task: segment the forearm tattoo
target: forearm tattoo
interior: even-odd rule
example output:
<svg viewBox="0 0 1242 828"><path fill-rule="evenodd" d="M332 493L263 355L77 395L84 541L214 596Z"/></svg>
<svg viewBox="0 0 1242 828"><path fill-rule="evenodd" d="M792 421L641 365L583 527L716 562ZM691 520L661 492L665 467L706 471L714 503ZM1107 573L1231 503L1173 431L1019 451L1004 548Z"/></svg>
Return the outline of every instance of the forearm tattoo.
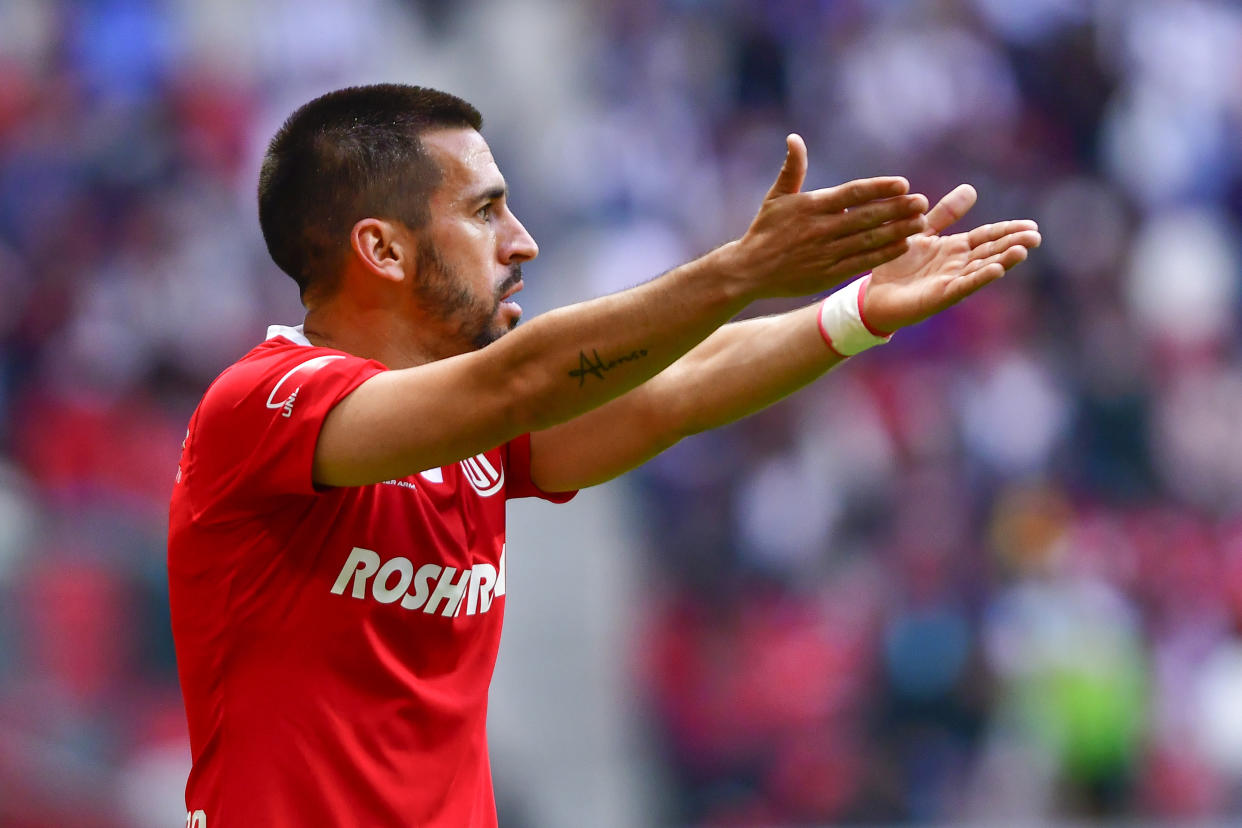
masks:
<svg viewBox="0 0 1242 828"><path fill-rule="evenodd" d="M647 356L648 352L646 349L638 349L606 362L601 357L595 348L590 356L584 351L580 351L579 364L578 368L569 371L568 374L571 379L577 379L579 387L584 386L588 374L602 380L604 379L604 373L623 363L635 361Z"/></svg>

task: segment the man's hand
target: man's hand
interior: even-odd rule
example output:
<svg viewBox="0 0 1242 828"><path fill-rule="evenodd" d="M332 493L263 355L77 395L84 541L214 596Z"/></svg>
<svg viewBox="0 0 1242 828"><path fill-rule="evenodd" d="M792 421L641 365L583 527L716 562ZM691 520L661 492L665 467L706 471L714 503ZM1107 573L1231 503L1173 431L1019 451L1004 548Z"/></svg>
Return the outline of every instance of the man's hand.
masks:
<svg viewBox="0 0 1242 828"><path fill-rule="evenodd" d="M944 236L939 233L964 216L975 203L977 195L973 187L963 183L945 196L926 217L926 231L909 239L907 251L887 264L875 267L863 300L862 314L871 328L888 333L918 322L952 305L999 278L1008 270L1025 260L1029 249L1039 246L1041 239L1036 222L1029 220L1013 220L984 225L967 232Z"/></svg>
<svg viewBox="0 0 1242 828"><path fill-rule="evenodd" d="M817 303L787 313L726 324L656 376L593 411L531 435L531 478L546 491L558 491L598 484L639 465L686 436L729 423L760 410L811 382L843 359L825 345L818 324L821 306ZM1001 222L951 237L938 234L965 214L977 199L973 188L963 185L949 194L925 217L927 225L909 240L907 253L875 269L864 297L864 313L872 324L890 331L929 316L993 280L1026 257L1027 250L1040 242L1034 221ZM786 166L747 235L759 237L775 261L773 267L800 268L804 286L851 275L862 257L902 249L908 240L884 221L872 225L874 235L894 233L851 264L848 256L833 263L811 258L816 250L841 249L850 233L831 241L787 241L790 227L809 222L798 199L826 198L825 192L799 194L806 158L800 140L792 136ZM884 180L899 193L907 186L901 178L848 184L838 190L884 192ZM895 196L835 214L839 226L859 212L868 215L891 207ZM916 213L892 222L918 227L925 219ZM794 250L807 257L802 264L790 260ZM786 275L776 271L771 278L778 282Z"/></svg>
<svg viewBox="0 0 1242 828"><path fill-rule="evenodd" d="M735 271L744 278L743 293L750 298L809 295L831 288L845 279L889 261L907 251L907 237L924 232L928 201L924 195L908 195L909 181L900 177L884 177L856 180L832 188L801 192L807 169L807 150L801 137L793 133L787 137L787 155L782 168L745 236L727 246L738 262Z"/></svg>

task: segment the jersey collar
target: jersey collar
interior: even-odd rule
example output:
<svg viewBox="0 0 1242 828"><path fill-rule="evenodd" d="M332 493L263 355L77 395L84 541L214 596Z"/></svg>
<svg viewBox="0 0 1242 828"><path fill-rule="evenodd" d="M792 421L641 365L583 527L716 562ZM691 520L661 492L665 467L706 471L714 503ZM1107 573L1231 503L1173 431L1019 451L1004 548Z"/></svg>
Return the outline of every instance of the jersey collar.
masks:
<svg viewBox="0 0 1242 828"><path fill-rule="evenodd" d="M270 340L278 336L283 337L298 345L307 346L313 345L305 336L302 325L292 326L273 324L268 327L265 339Z"/></svg>

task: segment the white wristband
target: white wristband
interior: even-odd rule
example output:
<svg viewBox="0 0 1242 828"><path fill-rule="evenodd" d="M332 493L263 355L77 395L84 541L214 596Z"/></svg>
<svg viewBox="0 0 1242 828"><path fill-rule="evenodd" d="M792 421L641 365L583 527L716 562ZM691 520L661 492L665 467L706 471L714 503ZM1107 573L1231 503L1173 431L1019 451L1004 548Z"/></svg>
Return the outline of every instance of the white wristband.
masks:
<svg viewBox="0 0 1242 828"><path fill-rule="evenodd" d="M862 302L871 276L869 274L832 293L821 304L819 314L819 330L829 348L843 357L848 357L874 346L887 343L893 334L884 334L868 325L862 315Z"/></svg>

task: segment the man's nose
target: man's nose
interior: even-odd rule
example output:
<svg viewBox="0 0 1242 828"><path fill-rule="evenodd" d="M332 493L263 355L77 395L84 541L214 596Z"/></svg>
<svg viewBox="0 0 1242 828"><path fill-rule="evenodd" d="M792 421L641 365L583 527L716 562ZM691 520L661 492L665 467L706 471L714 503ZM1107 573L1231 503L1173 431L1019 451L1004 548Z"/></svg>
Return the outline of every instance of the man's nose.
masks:
<svg viewBox="0 0 1242 828"><path fill-rule="evenodd" d="M502 249L502 264L519 263L533 259L538 255L539 249L537 243L518 219L510 213L512 227L506 243Z"/></svg>

